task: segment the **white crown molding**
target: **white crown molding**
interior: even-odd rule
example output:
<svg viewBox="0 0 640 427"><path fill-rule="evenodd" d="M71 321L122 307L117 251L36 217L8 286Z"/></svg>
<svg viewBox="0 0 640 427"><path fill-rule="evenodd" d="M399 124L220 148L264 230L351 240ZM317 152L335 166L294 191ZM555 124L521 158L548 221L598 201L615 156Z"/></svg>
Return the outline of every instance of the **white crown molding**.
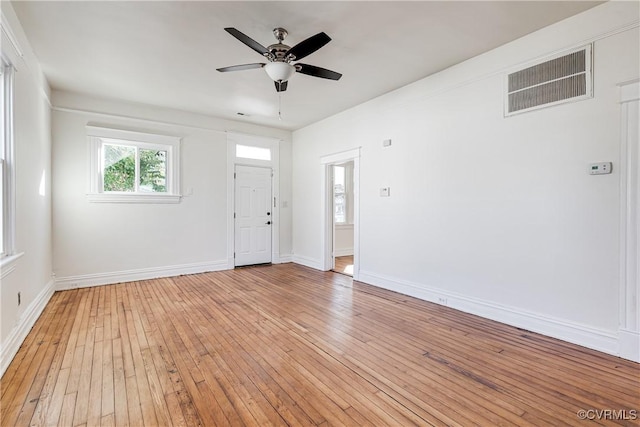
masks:
<svg viewBox="0 0 640 427"><path fill-rule="evenodd" d="M16 324L0 347L0 376L2 376L15 356L26 337L44 310L47 304L55 291L55 282L53 277L44 287L18 320Z"/></svg>
<svg viewBox="0 0 640 427"><path fill-rule="evenodd" d="M3 33L4 33L11 44L15 51L21 58L24 57L23 50L18 42L14 32L9 24L7 19L3 12L0 15L0 25Z"/></svg>
<svg viewBox="0 0 640 427"><path fill-rule="evenodd" d="M82 114L91 115L104 118L113 119L121 119L134 122L162 125L174 126L189 129L201 130L220 133L226 133L226 129L221 129L209 127L198 126L163 120L141 118L129 115L109 113L85 109L77 108L62 107L53 105L52 109L53 111L76 114Z"/></svg>

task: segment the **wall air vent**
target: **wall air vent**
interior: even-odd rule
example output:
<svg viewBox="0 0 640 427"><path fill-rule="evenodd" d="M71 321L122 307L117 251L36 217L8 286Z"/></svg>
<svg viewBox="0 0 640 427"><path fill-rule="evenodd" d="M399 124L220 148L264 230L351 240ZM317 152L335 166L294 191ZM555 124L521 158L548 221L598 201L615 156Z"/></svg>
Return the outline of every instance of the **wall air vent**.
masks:
<svg viewBox="0 0 640 427"><path fill-rule="evenodd" d="M505 116L511 115L540 108L592 97L592 49L591 44L581 48L543 62L525 68L507 75L507 91L505 102Z"/></svg>

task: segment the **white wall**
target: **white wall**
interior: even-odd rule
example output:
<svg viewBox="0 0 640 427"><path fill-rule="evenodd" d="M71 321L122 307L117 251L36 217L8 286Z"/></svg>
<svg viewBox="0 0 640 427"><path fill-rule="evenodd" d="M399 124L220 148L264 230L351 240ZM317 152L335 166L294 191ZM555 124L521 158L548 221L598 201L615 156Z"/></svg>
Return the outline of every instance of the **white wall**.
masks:
<svg viewBox="0 0 640 427"><path fill-rule="evenodd" d="M48 100L49 88L44 79L43 74L11 6L8 2L2 2L2 50L11 60L16 69L14 77L14 129L16 184L16 252L24 254L10 266L4 264L0 286L0 375L4 372L25 337L53 293L51 242L51 149L50 126L51 113ZM17 293L21 293L21 304L18 305ZM39 192L44 179L44 194ZM7 33L12 34L13 42L7 37ZM15 49L14 41L20 51Z"/></svg>
<svg viewBox="0 0 640 427"><path fill-rule="evenodd" d="M354 231L353 224L339 224L334 226L334 256L342 256L353 255L354 247Z"/></svg>
<svg viewBox="0 0 640 427"><path fill-rule="evenodd" d="M294 257L321 266L321 172L320 157L362 146L360 177L360 280L613 353L617 350L619 265L620 176L616 168L620 157L620 110L617 83L639 78L638 2L610 2L303 129L293 133ZM594 40L594 98L503 118L503 85L506 72L529 62ZM614 174L590 177L586 172L588 162L613 161ZM391 197L379 198L379 188L391 186ZM392 138L392 147L382 148L383 139Z"/></svg>
<svg viewBox="0 0 640 427"><path fill-rule="evenodd" d="M59 288L66 288L135 279L223 269L227 267L227 131L232 131L280 138L280 192L282 201L291 201L291 133L267 128L164 109L91 98L76 94L54 91L53 96L53 178L54 268ZM183 198L179 204L118 204L90 203L87 199L88 144L85 126L90 124L182 137L181 158L182 162L181 183ZM284 258L291 253L291 216L289 208L280 208L280 253Z"/></svg>

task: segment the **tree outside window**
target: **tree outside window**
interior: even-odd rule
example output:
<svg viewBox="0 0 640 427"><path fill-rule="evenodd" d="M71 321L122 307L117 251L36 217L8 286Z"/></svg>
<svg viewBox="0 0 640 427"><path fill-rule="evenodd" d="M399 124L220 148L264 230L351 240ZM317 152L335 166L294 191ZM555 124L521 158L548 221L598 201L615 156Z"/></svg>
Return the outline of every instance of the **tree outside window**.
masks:
<svg viewBox="0 0 640 427"><path fill-rule="evenodd" d="M167 152L162 150L152 150L123 145L104 144L103 165L103 192L155 192L166 193Z"/></svg>

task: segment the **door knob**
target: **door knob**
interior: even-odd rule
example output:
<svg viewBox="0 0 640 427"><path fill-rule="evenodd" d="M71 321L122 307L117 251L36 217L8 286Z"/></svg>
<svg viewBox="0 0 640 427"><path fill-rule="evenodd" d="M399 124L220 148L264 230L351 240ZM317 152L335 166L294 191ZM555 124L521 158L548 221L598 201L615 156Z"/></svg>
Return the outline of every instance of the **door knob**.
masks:
<svg viewBox="0 0 640 427"><path fill-rule="evenodd" d="M271 221L267 221L266 224L266 225L270 225L271 223Z"/></svg>

